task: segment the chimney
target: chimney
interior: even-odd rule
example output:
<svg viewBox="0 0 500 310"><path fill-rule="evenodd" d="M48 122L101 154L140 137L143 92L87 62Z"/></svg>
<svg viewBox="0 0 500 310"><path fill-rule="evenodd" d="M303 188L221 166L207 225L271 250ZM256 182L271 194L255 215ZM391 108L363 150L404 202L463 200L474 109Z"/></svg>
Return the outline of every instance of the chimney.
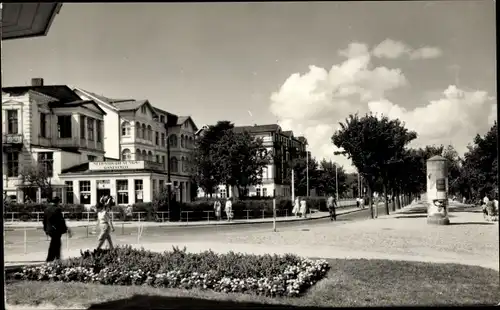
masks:
<svg viewBox="0 0 500 310"><path fill-rule="evenodd" d="M44 82L43 78L32 78L31 81L31 86L36 86L36 87L40 86L44 86Z"/></svg>

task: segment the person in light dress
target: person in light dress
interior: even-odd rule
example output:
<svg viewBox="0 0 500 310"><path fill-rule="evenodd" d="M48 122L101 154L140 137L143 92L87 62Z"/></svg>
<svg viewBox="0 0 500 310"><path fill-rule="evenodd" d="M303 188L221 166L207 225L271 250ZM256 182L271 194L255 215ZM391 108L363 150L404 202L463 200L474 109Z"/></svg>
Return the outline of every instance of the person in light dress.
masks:
<svg viewBox="0 0 500 310"><path fill-rule="evenodd" d="M232 202L230 197L228 197L225 204L225 210L226 216L228 221L231 221L233 217Z"/></svg>
<svg viewBox="0 0 500 310"><path fill-rule="evenodd" d="M305 199L303 197L300 201L300 211L301 215L305 218L307 217L307 203Z"/></svg>
<svg viewBox="0 0 500 310"><path fill-rule="evenodd" d="M296 197L295 199L293 208L292 213L295 215L293 216L299 217L300 207L300 197Z"/></svg>

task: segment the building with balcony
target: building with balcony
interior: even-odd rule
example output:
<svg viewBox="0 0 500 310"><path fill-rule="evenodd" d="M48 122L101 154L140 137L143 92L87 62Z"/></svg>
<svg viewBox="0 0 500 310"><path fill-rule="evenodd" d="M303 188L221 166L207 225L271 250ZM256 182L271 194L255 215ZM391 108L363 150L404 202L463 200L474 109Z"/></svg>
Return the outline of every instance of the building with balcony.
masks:
<svg viewBox="0 0 500 310"><path fill-rule="evenodd" d="M175 199L184 202L190 202L196 193L192 193L193 154L195 133L198 129L191 117L178 116L153 106L148 100L118 99L111 99L77 87L74 91L84 100L94 100L105 112L104 121L106 125L104 129L105 140L104 149L108 160L116 160L123 164L109 167L124 166L115 170L110 168L100 170L87 167L85 171L86 175L102 174L110 177L111 195L114 195L114 174L122 175L127 170L132 170L131 173L138 173L137 168L128 169L122 167L132 167L134 162L143 162L150 167L143 171L148 177L143 178L142 184L145 192L142 199L136 199L140 196L131 195L128 204L132 204L140 201L149 202L156 193L164 189L168 182L168 173L170 169L170 179ZM77 178L84 175L78 175L81 171L65 171L68 175L72 174L71 178Z"/></svg>
<svg viewBox="0 0 500 310"><path fill-rule="evenodd" d="M43 79L33 79L31 86L9 87L2 88L2 118L3 134L2 139L3 187L4 195L12 201L24 202L26 198L32 201L38 201L49 198L45 192L25 180L30 169L34 173L43 169L43 177L47 183L50 183L55 195L62 197L66 185L60 177L63 170L90 160L104 160L104 126L103 122L105 113L93 100L82 100L72 89L65 85L44 86Z"/></svg>
<svg viewBox="0 0 500 310"><path fill-rule="evenodd" d="M237 126L233 129L237 132L249 132L252 136L262 139L265 147L271 155L271 161L268 166L264 169L262 177L262 184L248 187L248 196L279 197L291 197L291 185L288 180L291 173L291 163L294 159L306 156L306 151L307 141L304 136L295 137L292 131L283 131L279 125L275 124L267 125ZM231 189L228 194L224 185L219 185L217 189L216 196L222 198L227 197L238 196L237 189ZM209 127L203 126L197 133L198 136L202 136L204 131ZM198 197L207 196L200 188L198 191Z"/></svg>

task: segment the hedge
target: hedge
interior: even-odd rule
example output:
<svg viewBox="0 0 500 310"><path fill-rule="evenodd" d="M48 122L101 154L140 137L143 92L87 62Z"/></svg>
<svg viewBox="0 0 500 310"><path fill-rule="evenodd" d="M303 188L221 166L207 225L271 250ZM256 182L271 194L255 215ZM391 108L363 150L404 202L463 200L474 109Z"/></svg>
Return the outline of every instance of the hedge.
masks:
<svg viewBox="0 0 500 310"><path fill-rule="evenodd" d="M264 211L264 217L273 217L273 202L272 198L262 199L235 200L232 204L234 219L258 218L262 217ZM203 199L203 200L187 203L171 202L169 218L173 221L180 221L180 211L189 211L189 221L198 221L207 219L207 213L204 211L214 211L213 206L215 199ZM27 221L31 219L36 219L36 215L31 212L43 212L48 205L46 204L9 204L4 208L4 212L17 212L17 218L23 221ZM137 203L132 206L132 212L145 212L142 216L142 220L149 221L155 221L155 211L167 211L168 206L162 206L156 210L152 203ZM61 204L62 212L68 212L65 217L72 220L87 220L86 208L82 205ZM293 205L290 199L282 198L276 198L276 205L277 215L292 214ZM308 208L323 211L328 211L325 198L315 198L309 197L307 201ZM131 216L127 212L127 207L119 206L113 206L111 211L115 212L115 219L124 221L131 220ZM224 200L221 200L222 208L222 212L224 215ZM95 213L88 217L93 220L96 219ZM211 219L215 215L211 212ZM4 218L8 218L4 213Z"/></svg>
<svg viewBox="0 0 500 310"><path fill-rule="evenodd" d="M138 250L128 247L118 247L112 250L98 250L82 252L80 257L57 262L49 263L35 267L25 267L19 272L7 275L11 279L23 280L98 283L106 285L146 285L158 287L211 290L222 292L246 293L269 296L287 296L294 297L299 296L318 281L325 277L330 267L325 260L313 260L301 258L290 254L281 256L275 255L248 255L231 252L227 254L217 254L211 251L199 253L187 253L185 247L182 251L176 248L169 252L159 253L143 250Z"/></svg>

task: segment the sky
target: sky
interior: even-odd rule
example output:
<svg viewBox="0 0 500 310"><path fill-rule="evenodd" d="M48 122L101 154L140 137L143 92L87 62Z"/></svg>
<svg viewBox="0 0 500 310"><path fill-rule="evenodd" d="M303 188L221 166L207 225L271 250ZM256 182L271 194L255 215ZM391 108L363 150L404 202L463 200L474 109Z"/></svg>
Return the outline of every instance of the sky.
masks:
<svg viewBox="0 0 500 310"><path fill-rule="evenodd" d="M431 1L371 2L176 3L65 3L56 17L47 36L2 42L2 82L4 86L28 85L32 77L42 77L47 85L64 84L85 89L112 98L148 99L153 105L179 115L190 115L198 126L228 119L238 125L279 123L284 130L293 130L296 136L305 134L313 157L331 159L352 171L350 159L332 154L335 150L330 137L349 114L372 112L403 120L409 129L417 131L418 137L411 146L422 146L430 144L452 144L462 154L477 133L484 134L496 118L496 39L494 1Z"/></svg>

